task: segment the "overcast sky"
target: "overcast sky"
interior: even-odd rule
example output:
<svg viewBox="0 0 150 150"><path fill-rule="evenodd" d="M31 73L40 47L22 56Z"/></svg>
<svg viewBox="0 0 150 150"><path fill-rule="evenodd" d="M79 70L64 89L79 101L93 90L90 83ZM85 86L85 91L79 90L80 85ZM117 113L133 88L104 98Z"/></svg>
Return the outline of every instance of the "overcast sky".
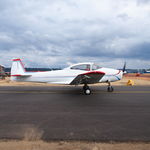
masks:
<svg viewBox="0 0 150 150"><path fill-rule="evenodd" d="M64 67L72 63L81 62L96 62L106 67L121 68L123 65L124 61L127 61L127 68L150 68L150 0L0 0L0 63L8 67L11 63L11 58L22 58L27 67Z"/></svg>

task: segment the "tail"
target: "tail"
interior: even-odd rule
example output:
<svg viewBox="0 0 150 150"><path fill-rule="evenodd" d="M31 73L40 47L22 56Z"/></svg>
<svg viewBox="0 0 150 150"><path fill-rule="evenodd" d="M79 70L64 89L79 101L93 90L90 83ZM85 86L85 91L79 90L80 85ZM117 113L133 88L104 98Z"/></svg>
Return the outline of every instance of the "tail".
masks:
<svg viewBox="0 0 150 150"><path fill-rule="evenodd" d="M24 75L26 71L22 62L21 59L13 59L13 61L11 69L11 76L20 76Z"/></svg>

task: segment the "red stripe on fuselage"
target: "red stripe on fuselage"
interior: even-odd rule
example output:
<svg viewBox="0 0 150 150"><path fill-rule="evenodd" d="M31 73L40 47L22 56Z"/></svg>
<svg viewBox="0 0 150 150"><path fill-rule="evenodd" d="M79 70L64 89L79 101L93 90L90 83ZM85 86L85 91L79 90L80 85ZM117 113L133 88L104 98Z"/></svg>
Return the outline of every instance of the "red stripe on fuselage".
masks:
<svg viewBox="0 0 150 150"><path fill-rule="evenodd" d="M117 74L114 75L118 75L121 71L120 69Z"/></svg>
<svg viewBox="0 0 150 150"><path fill-rule="evenodd" d="M120 72L123 70L119 70L118 73L114 74L109 74L113 76L120 74Z"/></svg>

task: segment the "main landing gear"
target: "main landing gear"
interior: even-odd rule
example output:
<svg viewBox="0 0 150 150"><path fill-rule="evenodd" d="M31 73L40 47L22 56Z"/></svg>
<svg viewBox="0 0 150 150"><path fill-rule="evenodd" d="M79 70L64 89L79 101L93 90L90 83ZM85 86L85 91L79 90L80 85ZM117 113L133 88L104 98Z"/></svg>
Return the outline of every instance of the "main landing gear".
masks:
<svg viewBox="0 0 150 150"><path fill-rule="evenodd" d="M87 84L84 84L83 89L85 95L90 95L91 94L91 90Z"/></svg>
<svg viewBox="0 0 150 150"><path fill-rule="evenodd" d="M90 95L91 94L91 90L87 84L84 84L83 89L85 95ZM108 86L107 91L109 92L113 92L114 90L114 88L112 87L110 82L108 82Z"/></svg>
<svg viewBox="0 0 150 150"><path fill-rule="evenodd" d="M114 90L115 89L111 86L110 82L108 82L108 86L107 91L109 92L113 92Z"/></svg>

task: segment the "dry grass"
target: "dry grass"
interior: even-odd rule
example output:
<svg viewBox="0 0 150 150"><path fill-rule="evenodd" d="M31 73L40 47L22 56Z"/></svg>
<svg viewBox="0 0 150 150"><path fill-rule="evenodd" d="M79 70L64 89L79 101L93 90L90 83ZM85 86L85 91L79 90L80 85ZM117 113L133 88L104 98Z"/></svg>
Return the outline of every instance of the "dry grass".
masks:
<svg viewBox="0 0 150 150"><path fill-rule="evenodd" d="M25 141L1 141L0 144L0 150L149 150L150 148L150 143L103 143L85 142L53 142L35 141L37 142L31 141L33 142Z"/></svg>
<svg viewBox="0 0 150 150"><path fill-rule="evenodd" d="M119 86L126 86L128 81L129 79L130 81L130 79L134 81L135 85L140 86L144 85L149 86L150 86L150 77L148 76L143 76L139 77L133 76L124 76L124 78L122 80L115 82L112 83L112 85ZM0 86L59 86L57 85L59 84L53 84L41 83L25 82L18 82L10 81L10 78L6 78L5 80L0 80ZM105 83L99 83L92 86L98 85L102 86L107 84ZM63 85L59 85L60 86L65 86ZM70 85L65 85L67 86L68 86Z"/></svg>
<svg viewBox="0 0 150 150"><path fill-rule="evenodd" d="M8 77L4 80L0 80L0 86L59 86L57 85L59 84L53 84L43 83L29 82L19 82L11 81L9 77ZM63 85L59 85L60 86L65 86Z"/></svg>

